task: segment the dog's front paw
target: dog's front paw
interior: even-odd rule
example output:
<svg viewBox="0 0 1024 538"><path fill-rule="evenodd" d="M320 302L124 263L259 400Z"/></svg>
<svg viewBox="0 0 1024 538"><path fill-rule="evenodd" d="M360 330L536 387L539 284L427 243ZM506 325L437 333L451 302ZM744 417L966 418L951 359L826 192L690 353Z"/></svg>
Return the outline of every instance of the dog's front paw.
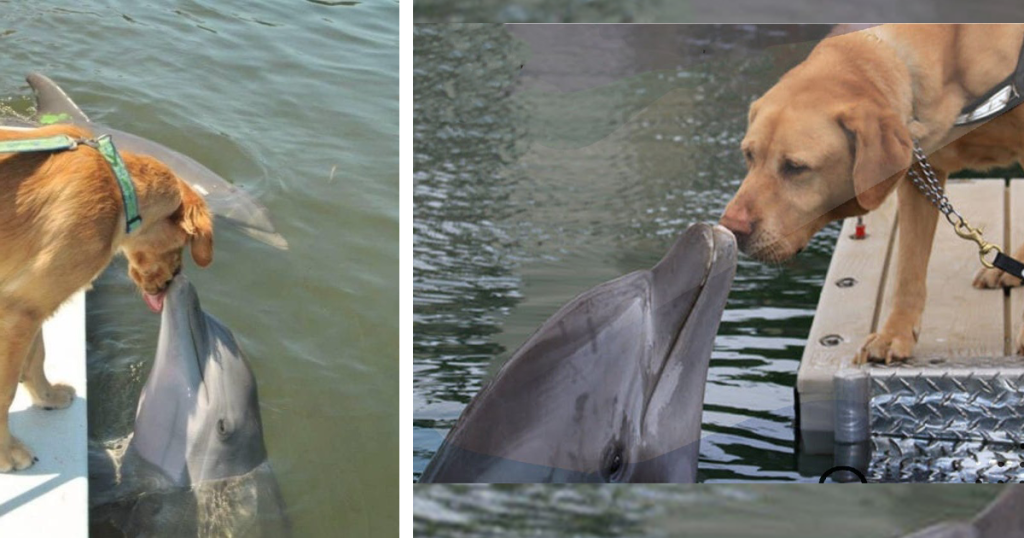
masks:
<svg viewBox="0 0 1024 538"><path fill-rule="evenodd" d="M990 268L982 267L976 274L973 283L973 287L981 289L1006 288L1021 286L1023 281L1019 278L996 268Z"/></svg>
<svg viewBox="0 0 1024 538"><path fill-rule="evenodd" d="M855 364L862 364L869 361L874 362L883 362L888 365L894 361L902 361L907 359L911 356L917 339L913 331L908 331L904 334L886 331L882 331L868 336L861 348L855 360Z"/></svg>
<svg viewBox="0 0 1024 538"><path fill-rule="evenodd" d="M74 399L76 393L74 387L64 384L59 383L50 386L49 389L41 394L33 394L33 405L47 410L62 409L70 406Z"/></svg>
<svg viewBox="0 0 1024 538"><path fill-rule="evenodd" d="M1024 355L1024 327L1023 325L1017 336L1016 341L1016 353L1019 355Z"/></svg>
<svg viewBox="0 0 1024 538"><path fill-rule="evenodd" d="M8 442L4 444L0 444L0 472L7 472L21 470L25 469L31 466L36 460L32 453L27 447L11 435Z"/></svg>

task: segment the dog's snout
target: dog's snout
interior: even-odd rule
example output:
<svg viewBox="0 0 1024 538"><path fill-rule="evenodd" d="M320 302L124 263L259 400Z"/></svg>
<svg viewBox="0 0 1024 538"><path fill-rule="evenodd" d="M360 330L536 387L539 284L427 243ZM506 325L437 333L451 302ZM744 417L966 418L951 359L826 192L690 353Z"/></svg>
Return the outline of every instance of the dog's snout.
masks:
<svg viewBox="0 0 1024 538"><path fill-rule="evenodd" d="M753 223L750 215L746 208L734 203L729 205L720 220L720 224L727 228L737 236L737 241L742 236L749 236L753 231Z"/></svg>
<svg viewBox="0 0 1024 538"><path fill-rule="evenodd" d="M734 200L727 207L720 220L720 224L730 230L735 237L739 249L746 253L752 236L755 230L756 224L746 207L742 204L738 203Z"/></svg>

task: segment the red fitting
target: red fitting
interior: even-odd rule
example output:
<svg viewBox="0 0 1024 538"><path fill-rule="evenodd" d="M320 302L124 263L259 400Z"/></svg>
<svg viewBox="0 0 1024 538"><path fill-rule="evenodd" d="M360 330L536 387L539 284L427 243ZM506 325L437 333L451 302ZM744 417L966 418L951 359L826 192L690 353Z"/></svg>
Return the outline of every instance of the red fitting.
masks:
<svg viewBox="0 0 1024 538"><path fill-rule="evenodd" d="M863 221L863 217L858 217L857 222L855 228L855 234L850 238L858 240L865 239L866 237L866 227Z"/></svg>

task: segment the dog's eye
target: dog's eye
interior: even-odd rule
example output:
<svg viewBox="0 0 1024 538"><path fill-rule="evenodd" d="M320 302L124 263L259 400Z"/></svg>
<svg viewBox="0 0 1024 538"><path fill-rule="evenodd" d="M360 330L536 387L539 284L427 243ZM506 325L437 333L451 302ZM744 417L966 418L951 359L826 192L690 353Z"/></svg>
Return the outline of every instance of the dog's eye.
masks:
<svg viewBox="0 0 1024 538"><path fill-rule="evenodd" d="M807 166L790 160L786 160L783 164L782 170L784 175L787 175L791 176L800 174L807 171L810 168Z"/></svg>

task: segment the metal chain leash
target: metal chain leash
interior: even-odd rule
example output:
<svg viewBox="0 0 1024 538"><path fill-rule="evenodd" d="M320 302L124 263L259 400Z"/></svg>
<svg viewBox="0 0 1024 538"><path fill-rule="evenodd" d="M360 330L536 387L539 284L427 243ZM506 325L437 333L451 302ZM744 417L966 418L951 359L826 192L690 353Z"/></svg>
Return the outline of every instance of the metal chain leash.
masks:
<svg viewBox="0 0 1024 538"><path fill-rule="evenodd" d="M980 261L988 269L996 266L985 257L995 251L998 257L1002 252L1000 247L984 240L981 229L973 227L952 206L927 159L925 154L918 141L914 139L914 162L908 172L908 176L912 182L940 212L953 227L957 235L962 238L973 241L978 245ZM920 168L922 173L918 173L913 164Z"/></svg>

